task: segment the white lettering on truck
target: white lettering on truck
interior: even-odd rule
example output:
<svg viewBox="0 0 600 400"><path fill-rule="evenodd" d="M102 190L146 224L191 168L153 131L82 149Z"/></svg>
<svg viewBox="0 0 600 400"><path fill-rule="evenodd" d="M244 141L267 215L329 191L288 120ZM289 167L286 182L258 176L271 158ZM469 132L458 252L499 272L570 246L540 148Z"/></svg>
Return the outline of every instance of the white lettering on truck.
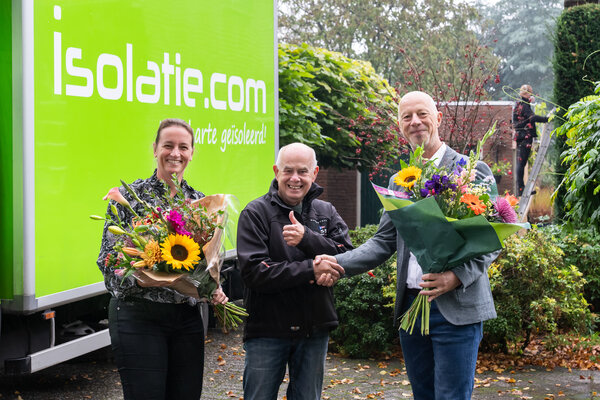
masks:
<svg viewBox="0 0 600 400"><path fill-rule="evenodd" d="M180 53L175 53L174 64L171 60L171 52L162 52L162 64L146 59L146 71L133 71L133 43L125 43L125 61L117 54L103 53L98 56L94 66L90 66L90 59L85 57L83 48L71 46L66 48L63 54L63 48L66 44L61 32L55 32L53 37L54 95L63 95L79 97L91 97L95 90L99 97L108 100L120 100L125 93L125 101L157 104L162 100L165 105L169 105L173 99L176 106L183 105L192 108L196 107L196 99L201 100L203 93L203 74L199 69L182 67L182 57ZM267 89L264 81L251 78L245 80L239 76L215 72L210 75L208 87L211 93L204 95L204 107L219 110L229 110L239 112L267 114L266 97ZM61 14L59 6L55 6L54 19L61 20ZM111 86L107 86L106 75L116 76L116 81L110 78ZM63 77L63 60L66 74Z"/></svg>

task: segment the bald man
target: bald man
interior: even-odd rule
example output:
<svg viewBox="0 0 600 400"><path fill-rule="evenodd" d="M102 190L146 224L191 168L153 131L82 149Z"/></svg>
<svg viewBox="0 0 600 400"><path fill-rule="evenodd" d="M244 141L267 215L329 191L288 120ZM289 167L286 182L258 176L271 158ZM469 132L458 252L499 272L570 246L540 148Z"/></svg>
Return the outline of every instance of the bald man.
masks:
<svg viewBox="0 0 600 400"><path fill-rule="evenodd" d="M314 150L302 143L293 143L280 149L276 163L273 167L275 177L267 194L249 203L239 216L237 250L241 272L246 287L244 303L249 314L244 331L245 366L243 380L244 400L277 400L280 385L289 367L288 400L317 400L321 398L324 368L328 344L329 331L338 325L331 285L344 273L343 269L335 264L312 264L317 254L338 254L352 248L347 226L331 204L317 198L324 190L314 182L319 170ZM317 280L324 281L326 286L316 285Z"/></svg>
<svg viewBox="0 0 600 400"><path fill-rule="evenodd" d="M405 245L388 215L385 211L376 234L360 247L343 254L317 257L316 263L336 262L343 267L347 276L365 272L383 263L397 251L397 284L395 314L396 323L419 293L429 296L431 304L430 325L430 334L423 336L417 328L410 334L400 329L400 339L408 376L416 400L466 400L471 398L479 343L482 337L483 321L496 317L487 271L488 267L497 256L498 252L475 258L447 272L423 274L420 265ZM454 166L457 161L468 158L459 154L441 141L438 130L443 114L437 110L434 100L427 93L415 91L402 96L399 106L399 121L401 132L412 147L423 146L425 158L433 160L436 166ZM478 162L476 168L476 179L493 179L492 171L484 162ZM402 190L394 181L395 175L390 179L389 188L393 190Z"/></svg>

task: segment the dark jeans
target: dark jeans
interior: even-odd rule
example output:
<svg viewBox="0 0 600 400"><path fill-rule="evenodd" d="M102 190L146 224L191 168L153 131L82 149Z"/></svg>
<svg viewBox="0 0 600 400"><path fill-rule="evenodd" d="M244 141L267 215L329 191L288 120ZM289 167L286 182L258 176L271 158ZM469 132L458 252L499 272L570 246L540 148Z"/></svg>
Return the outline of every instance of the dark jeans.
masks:
<svg viewBox="0 0 600 400"><path fill-rule="evenodd" d="M316 331L309 336L295 339L275 338L252 338L247 340L244 345L245 353L245 366L243 380L244 400L277 400L279 387L285 375L287 365L289 372L289 382L286 394L288 400L320 400L324 373L324 366L327 354L328 342L328 330Z"/></svg>
<svg viewBox="0 0 600 400"><path fill-rule="evenodd" d="M111 298L109 306L109 328L113 350L121 379L125 400L197 400L201 397L204 359L204 339L203 324L198 307L192 307L186 304L167 304L141 300L127 301Z"/></svg>
<svg viewBox="0 0 600 400"><path fill-rule="evenodd" d="M439 311L434 300L431 304L430 317L430 334L425 336L420 335L420 317L417 321L412 335L400 329L400 339L408 376L415 400L470 400L472 395L478 349L482 336L483 326L482 322L466 325L454 325L448 322ZM414 296L406 296L405 312L413 301Z"/></svg>
<svg viewBox="0 0 600 400"><path fill-rule="evenodd" d="M532 145L526 142L517 142L517 163L516 167L517 187L517 195L521 196L525 186L524 179L524 174L528 159L530 155Z"/></svg>

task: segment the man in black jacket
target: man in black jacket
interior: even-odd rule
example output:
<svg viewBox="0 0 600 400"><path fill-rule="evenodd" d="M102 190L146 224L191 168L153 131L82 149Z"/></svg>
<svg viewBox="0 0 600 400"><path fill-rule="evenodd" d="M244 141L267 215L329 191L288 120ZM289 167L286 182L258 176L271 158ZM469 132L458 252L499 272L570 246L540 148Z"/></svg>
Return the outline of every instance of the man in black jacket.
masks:
<svg viewBox="0 0 600 400"><path fill-rule="evenodd" d="M313 259L319 254L338 254L352 248L347 226L331 204L317 199L324 189L314 183L319 169L313 149L299 142L282 147L274 167L275 177L267 194L249 203L240 215L238 226L237 252L246 289L245 306L249 313L244 330L245 365L243 381L245 400L275 400L287 366L289 370L288 400L319 400L321 393L329 331L338 325L331 286L345 271L337 264L313 265ZM316 280L327 282L325 287L315 284Z"/></svg>
<svg viewBox="0 0 600 400"><path fill-rule="evenodd" d="M531 85L522 85L520 89L521 100L517 102L513 110L513 115L512 119L515 132L515 137L517 148L517 158L516 175L517 179L518 195L521 196L524 188L524 173L527 162L531 152L531 147L534 139L537 135L535 124L537 122L544 123L548 122L548 117L538 116L532 110L530 105L533 100Z"/></svg>

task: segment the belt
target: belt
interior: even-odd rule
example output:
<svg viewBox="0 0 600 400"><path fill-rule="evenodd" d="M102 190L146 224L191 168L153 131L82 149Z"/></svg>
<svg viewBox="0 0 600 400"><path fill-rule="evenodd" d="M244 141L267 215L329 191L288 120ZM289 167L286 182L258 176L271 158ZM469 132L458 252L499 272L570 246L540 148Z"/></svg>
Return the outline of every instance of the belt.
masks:
<svg viewBox="0 0 600 400"><path fill-rule="evenodd" d="M408 286L405 290L405 294L407 295L414 296L416 297L421 291L423 289L408 288Z"/></svg>

